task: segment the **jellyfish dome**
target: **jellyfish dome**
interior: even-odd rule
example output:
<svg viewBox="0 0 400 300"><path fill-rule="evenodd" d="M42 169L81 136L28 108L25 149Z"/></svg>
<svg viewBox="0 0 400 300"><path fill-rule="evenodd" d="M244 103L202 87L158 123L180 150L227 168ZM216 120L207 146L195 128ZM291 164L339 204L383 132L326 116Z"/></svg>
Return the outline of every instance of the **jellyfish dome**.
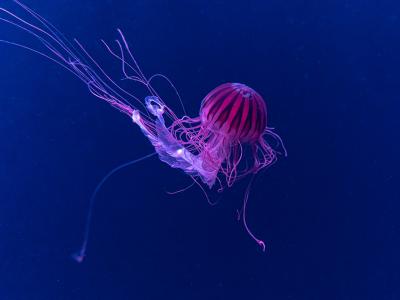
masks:
<svg viewBox="0 0 400 300"><path fill-rule="evenodd" d="M200 117L203 130L207 132L208 137L208 142L203 154L204 163L216 166L218 166L220 172L225 175L228 186L232 185L238 175L243 175L251 172L255 173L260 169L272 163L276 157L275 153L265 142L262 137L266 129L267 115L265 102L259 94L248 86L238 83L227 83L221 85L210 92L203 100L200 111ZM244 158L243 154L244 146L250 146L253 163L244 168L240 169L240 162Z"/></svg>
<svg viewBox="0 0 400 300"><path fill-rule="evenodd" d="M266 124L266 106L264 101L258 93L246 85L238 83L227 83L219 86L210 92L203 100L200 110L200 116L202 125L212 131L227 138L231 141L244 142L253 142L258 140L265 130Z"/></svg>

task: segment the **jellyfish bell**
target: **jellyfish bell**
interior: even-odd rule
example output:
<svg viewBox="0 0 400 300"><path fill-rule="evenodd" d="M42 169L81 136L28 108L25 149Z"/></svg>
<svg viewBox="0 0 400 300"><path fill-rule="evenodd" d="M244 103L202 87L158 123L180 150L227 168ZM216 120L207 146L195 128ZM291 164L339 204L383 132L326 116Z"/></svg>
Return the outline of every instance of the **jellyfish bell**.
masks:
<svg viewBox="0 0 400 300"><path fill-rule="evenodd" d="M233 142L253 142L259 139L266 127L266 106L264 101L260 95L250 87L240 83L225 83L212 90L203 100L200 109L200 116L202 125L217 134Z"/></svg>
<svg viewBox="0 0 400 300"><path fill-rule="evenodd" d="M248 173L255 173L261 168L272 163L276 156L274 151L263 142L262 137L266 130L267 118L266 105L263 99L255 90L241 83L224 83L213 90L203 99L200 111L200 117L202 125L210 137L208 145L205 150L206 155L203 155L206 161L209 159L219 162L220 171L225 175L228 187L232 185L238 176ZM243 157L243 147L251 146L254 165L239 170L239 165ZM260 160L256 155L259 147L266 155Z"/></svg>

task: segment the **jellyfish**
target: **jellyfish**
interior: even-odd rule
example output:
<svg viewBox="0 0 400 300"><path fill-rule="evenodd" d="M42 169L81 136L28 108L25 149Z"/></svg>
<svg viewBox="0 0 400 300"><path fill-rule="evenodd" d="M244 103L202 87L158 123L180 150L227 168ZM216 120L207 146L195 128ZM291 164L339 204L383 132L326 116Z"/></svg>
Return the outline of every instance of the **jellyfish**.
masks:
<svg viewBox="0 0 400 300"><path fill-rule="evenodd" d="M101 185L113 174L123 167L137 163L147 158L157 154L160 160L172 167L183 171L198 185L210 202L206 189L222 192L226 187L230 187L238 180L250 177L244 196L242 208L238 211L238 215L250 237L265 251L265 243L250 230L246 220L246 208L252 183L256 174L270 166L277 161L278 155L286 155L286 150L279 135L271 128L267 126L267 109L265 101L258 92L243 83L225 83L218 86L205 96L200 105L199 117L187 117L183 102L176 88L170 79L159 73L146 78L137 62L122 31L117 29L119 36L113 45L101 40L105 49L121 67L121 79L138 83L147 89L148 95L143 101L132 92L121 86L91 55L76 38L71 42L52 24L29 7L17 0L12 0L28 17L24 18L0 6L0 21L21 30L38 41L39 47L2 39L1 43L25 49L52 61L73 74L85 84L92 95L106 102L114 108L126 115L136 124L155 149L154 153L119 166L106 175L96 188L91 198L82 247L73 257L80 263L85 257L94 200ZM152 84L157 77L166 81L176 93L184 114L181 118L168 106Z"/></svg>

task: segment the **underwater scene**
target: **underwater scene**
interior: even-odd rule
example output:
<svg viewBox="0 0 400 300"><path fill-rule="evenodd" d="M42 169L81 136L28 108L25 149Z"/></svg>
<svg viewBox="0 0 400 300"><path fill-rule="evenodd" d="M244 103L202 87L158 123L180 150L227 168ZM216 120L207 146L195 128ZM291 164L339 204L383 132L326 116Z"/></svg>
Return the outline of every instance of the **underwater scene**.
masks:
<svg viewBox="0 0 400 300"><path fill-rule="evenodd" d="M400 300L400 173L400 117L400 2L386 0L290 1L106 0L0 0L0 300L205 299Z"/></svg>

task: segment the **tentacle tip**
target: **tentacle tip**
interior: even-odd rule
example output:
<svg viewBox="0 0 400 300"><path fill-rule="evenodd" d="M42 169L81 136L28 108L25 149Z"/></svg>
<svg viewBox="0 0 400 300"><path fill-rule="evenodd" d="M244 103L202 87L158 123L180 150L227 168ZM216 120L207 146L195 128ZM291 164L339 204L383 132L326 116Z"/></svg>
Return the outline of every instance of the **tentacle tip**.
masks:
<svg viewBox="0 0 400 300"><path fill-rule="evenodd" d="M263 252L267 251L266 250L266 246L264 242L260 240L256 242L259 244L257 245L261 246Z"/></svg>
<svg viewBox="0 0 400 300"><path fill-rule="evenodd" d="M71 253L71 258L78 263L82 263L85 258L86 255L83 253L81 252L83 251L80 251L76 252L72 254Z"/></svg>
<svg viewBox="0 0 400 300"><path fill-rule="evenodd" d="M236 210L237 216L237 221L239 222L241 219L241 212L238 210Z"/></svg>

